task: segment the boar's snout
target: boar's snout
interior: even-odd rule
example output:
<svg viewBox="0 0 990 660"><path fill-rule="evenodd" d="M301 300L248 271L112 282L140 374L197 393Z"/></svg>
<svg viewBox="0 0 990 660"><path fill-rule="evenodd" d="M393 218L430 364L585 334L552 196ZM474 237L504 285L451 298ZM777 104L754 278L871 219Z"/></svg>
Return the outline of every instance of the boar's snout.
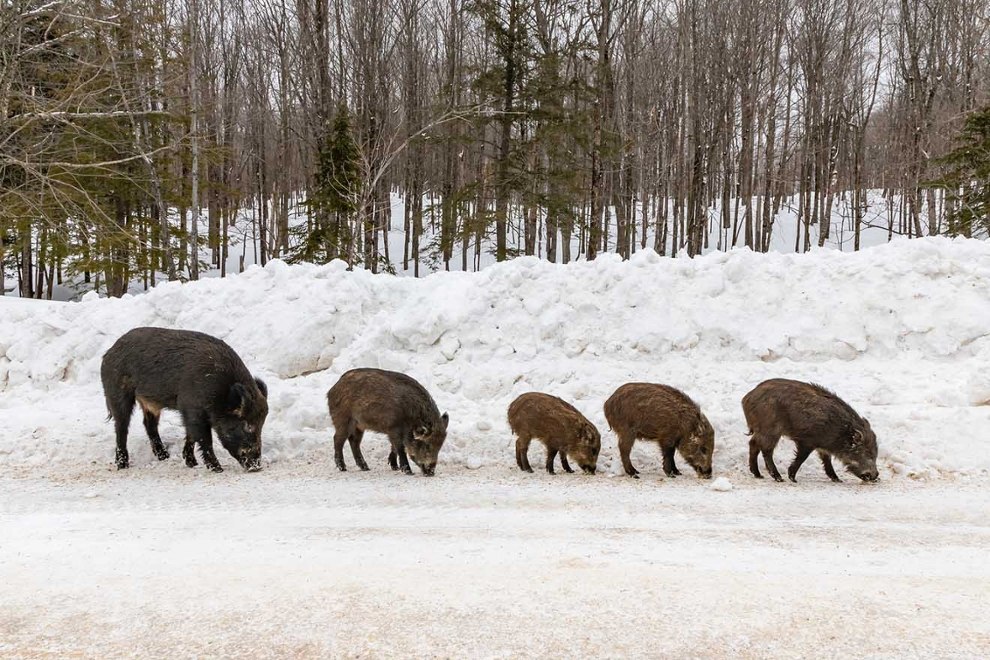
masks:
<svg viewBox="0 0 990 660"><path fill-rule="evenodd" d="M710 465L709 467L705 468L696 468L696 471L699 477L706 479L712 479L712 469Z"/></svg>
<svg viewBox="0 0 990 660"><path fill-rule="evenodd" d="M260 456L247 452L242 452L238 459L239 462L246 472L259 472L262 468L260 458Z"/></svg>
<svg viewBox="0 0 990 660"><path fill-rule="evenodd" d="M435 471L436 463L435 462L431 463L420 463L418 464L420 468L425 476L435 476Z"/></svg>
<svg viewBox="0 0 990 660"><path fill-rule="evenodd" d="M584 473L594 475L596 471L596 466L592 465L582 464L580 466Z"/></svg>
<svg viewBox="0 0 990 660"><path fill-rule="evenodd" d="M874 468L874 469L860 473L856 475L862 480L868 482L874 482L878 480L879 475L878 470Z"/></svg>

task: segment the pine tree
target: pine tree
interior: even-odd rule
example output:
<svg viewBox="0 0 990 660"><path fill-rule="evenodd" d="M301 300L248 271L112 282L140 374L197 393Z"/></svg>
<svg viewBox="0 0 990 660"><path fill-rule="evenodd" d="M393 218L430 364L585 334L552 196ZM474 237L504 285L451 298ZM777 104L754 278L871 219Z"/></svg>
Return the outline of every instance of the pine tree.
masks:
<svg viewBox="0 0 990 660"><path fill-rule="evenodd" d="M325 263L336 258L342 258L353 264L353 259L351 222L357 210L357 201L360 188L359 151L352 134L350 118L346 105L341 103L330 128L322 137L318 151L316 186L311 196L310 203L314 212L315 223L305 234L292 260Z"/></svg>
<svg viewBox="0 0 990 660"><path fill-rule="evenodd" d="M948 232L952 236L987 236L990 232L990 106L969 115L957 139L958 146L940 159L948 168L947 173L939 182L946 191Z"/></svg>

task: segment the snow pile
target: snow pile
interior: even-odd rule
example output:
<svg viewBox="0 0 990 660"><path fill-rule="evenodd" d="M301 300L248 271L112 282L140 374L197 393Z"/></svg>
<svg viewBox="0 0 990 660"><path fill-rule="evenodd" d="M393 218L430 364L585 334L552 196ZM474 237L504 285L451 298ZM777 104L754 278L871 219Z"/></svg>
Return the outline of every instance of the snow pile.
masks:
<svg viewBox="0 0 990 660"><path fill-rule="evenodd" d="M709 489L718 492L729 492L734 488L731 482L725 476L721 476L714 479L714 481L710 484Z"/></svg>
<svg viewBox="0 0 990 660"><path fill-rule="evenodd" d="M513 465L513 441L504 418L508 402L525 391L542 390L569 399L603 430L602 470L621 470L600 406L616 387L629 380L663 382L685 389L703 408L716 429L715 471L745 471L747 438L738 400L762 379L780 376L820 382L835 390L871 421L881 445L881 463L889 475L985 474L990 468L990 369L990 244L981 241L903 240L855 254L821 250L804 255L756 254L743 250L672 261L644 251L625 263L612 255L563 267L526 257L474 273L440 273L420 280L346 271L344 264L289 266L278 261L225 280L162 284L145 295L110 301L90 295L77 304L0 299L0 462L19 464L111 462L113 443L98 378L101 354L128 328L145 325L195 329L224 338L269 385L271 411L265 434L265 456L274 463L302 457L332 462L325 392L344 370L363 365L405 371L425 384L452 422L441 460L466 465ZM131 432L132 462L152 460L139 421ZM368 435L365 452L375 469L384 469L385 441ZM641 468L656 469L658 450L639 442L632 458ZM163 438L174 447L183 436L175 415L164 419ZM810 460L801 475L819 479L821 469Z"/></svg>

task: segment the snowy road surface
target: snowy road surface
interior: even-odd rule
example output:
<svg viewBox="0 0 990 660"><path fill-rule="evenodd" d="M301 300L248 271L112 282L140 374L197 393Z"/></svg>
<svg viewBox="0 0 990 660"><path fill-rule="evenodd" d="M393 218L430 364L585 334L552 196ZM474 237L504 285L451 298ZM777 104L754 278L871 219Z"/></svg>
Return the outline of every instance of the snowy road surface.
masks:
<svg viewBox="0 0 990 660"><path fill-rule="evenodd" d="M437 478L405 477L373 463L371 473L336 473L327 462L276 465L258 474L188 470L176 460L117 473L100 464L71 471L13 471L0 478L0 657L561 657L604 656L751 657L990 657L990 492L983 481L890 479L878 484L830 484L810 461L797 485L756 481L735 470L728 474L735 489L718 493L688 474L672 481L649 473L640 481L608 476L521 474L505 466L475 470L443 465Z"/></svg>

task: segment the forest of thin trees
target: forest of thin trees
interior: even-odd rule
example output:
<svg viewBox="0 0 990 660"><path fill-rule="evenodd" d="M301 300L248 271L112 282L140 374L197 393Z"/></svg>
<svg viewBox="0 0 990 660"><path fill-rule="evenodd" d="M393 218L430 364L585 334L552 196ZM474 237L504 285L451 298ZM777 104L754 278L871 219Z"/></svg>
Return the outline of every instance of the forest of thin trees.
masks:
<svg viewBox="0 0 990 660"><path fill-rule="evenodd" d="M198 278L204 269L226 270L233 227L254 237L261 264L273 258L322 262L337 258L373 270L479 267L483 250L501 261L525 253L563 263L613 250L624 257L645 247L670 256L741 246L766 252L782 206L797 216L796 252L829 240L836 204L852 210L853 249L876 214L866 214L871 200L886 199L883 227L890 235L981 234L979 219L953 212L960 199L946 190L941 157L951 150L967 116L990 103L990 11L986 0L75 0L0 0L0 291L14 286L23 297L47 298L66 279L119 297L131 283ZM384 238L387 229L402 230L401 250Z"/></svg>

